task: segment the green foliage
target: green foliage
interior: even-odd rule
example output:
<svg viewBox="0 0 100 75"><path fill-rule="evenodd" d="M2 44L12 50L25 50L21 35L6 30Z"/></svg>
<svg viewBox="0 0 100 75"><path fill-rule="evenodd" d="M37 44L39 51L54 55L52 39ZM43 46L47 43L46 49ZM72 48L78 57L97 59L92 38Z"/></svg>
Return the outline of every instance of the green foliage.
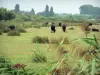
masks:
<svg viewBox="0 0 100 75"><path fill-rule="evenodd" d="M15 14L11 11L8 10L4 8L0 8L0 20L6 20L4 21L9 20L10 20L15 18Z"/></svg>
<svg viewBox="0 0 100 75"><path fill-rule="evenodd" d="M5 75L6 74L10 74L11 69L11 65L12 63L7 59L3 56L0 55L0 73L1 75L4 74Z"/></svg>
<svg viewBox="0 0 100 75"><path fill-rule="evenodd" d="M41 63L47 62L47 57L42 53L40 51L38 44L36 44L35 48L36 46L36 51L34 51L34 56L33 54L32 61L35 62L43 62Z"/></svg>
<svg viewBox="0 0 100 75"><path fill-rule="evenodd" d="M6 22L2 21L0 21L0 28L1 30L5 28L7 28L8 24Z"/></svg>
<svg viewBox="0 0 100 75"><path fill-rule="evenodd" d="M93 56L93 57L90 63L89 64L88 66L87 64L87 69L86 69L88 72L88 74L95 75L99 75L100 73L100 63L99 65L100 61L100 56L99 58L100 52L100 46L98 42L96 37L95 36L94 34L94 38L84 38L80 39L82 40L91 46L95 47L94 48L92 51L92 48L89 52L88 51L89 55Z"/></svg>
<svg viewBox="0 0 100 75"><path fill-rule="evenodd" d="M21 18L25 21L31 21L31 17L27 15L26 15Z"/></svg>
<svg viewBox="0 0 100 75"><path fill-rule="evenodd" d="M2 32L6 33L10 31L10 29L9 28L5 28L1 30L3 31Z"/></svg>
<svg viewBox="0 0 100 75"><path fill-rule="evenodd" d="M10 30L7 35L10 36L20 36L20 33L18 31L14 30Z"/></svg>
<svg viewBox="0 0 100 75"><path fill-rule="evenodd" d="M0 75L30 75L34 74L29 72L24 68L26 66L23 64L17 64L13 65L10 61L11 60L9 60L4 56L0 56Z"/></svg>
<svg viewBox="0 0 100 75"><path fill-rule="evenodd" d="M1 32L4 32L5 33L9 31L8 26L8 24L6 22L2 21L0 23L0 28Z"/></svg>

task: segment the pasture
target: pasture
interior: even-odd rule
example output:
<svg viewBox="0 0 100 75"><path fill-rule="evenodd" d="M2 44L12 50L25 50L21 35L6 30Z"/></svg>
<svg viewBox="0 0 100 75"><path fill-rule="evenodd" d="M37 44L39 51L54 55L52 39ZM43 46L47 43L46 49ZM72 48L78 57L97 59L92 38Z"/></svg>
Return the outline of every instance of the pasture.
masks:
<svg viewBox="0 0 100 75"><path fill-rule="evenodd" d="M50 38L48 39L53 38L55 38L56 39L60 37L67 37L70 43L68 44L64 44L62 45L65 49L66 50L69 52L71 51L74 45L75 45L77 46L73 49L82 48L84 50L88 50L86 49L90 46L81 40L76 41L76 39L84 38L86 37L84 33L80 28L79 26L73 26L74 30L70 30L68 29L72 26L70 26L68 27L67 28L66 32L63 32L61 27L56 27L56 31L55 33L51 33L50 28L50 27L33 28L28 28L24 29L28 32L24 33L19 34L22 36L7 36L7 33L3 33L3 35L0 35L0 53L1 55L5 55L13 64L17 64L18 63L27 65L26 68L27 69L32 69L32 71L37 71L38 69L43 67L54 61L58 61L59 59L58 60L59 54L57 57L57 48L54 44L50 44L46 43L40 44L38 42L38 47L41 53L42 52L47 58L47 62L45 63L38 63L32 62L32 57L34 54L34 49L36 52L36 48L37 44L36 43L32 43L32 41L33 37L38 36L44 37L43 36ZM100 38L100 32L90 32L88 35L88 37L93 37L94 34L97 38ZM95 26L92 26L100 29L100 28L99 24L98 26L93 25ZM74 62L69 63L72 64L74 64ZM100 40L99 41L100 43Z"/></svg>

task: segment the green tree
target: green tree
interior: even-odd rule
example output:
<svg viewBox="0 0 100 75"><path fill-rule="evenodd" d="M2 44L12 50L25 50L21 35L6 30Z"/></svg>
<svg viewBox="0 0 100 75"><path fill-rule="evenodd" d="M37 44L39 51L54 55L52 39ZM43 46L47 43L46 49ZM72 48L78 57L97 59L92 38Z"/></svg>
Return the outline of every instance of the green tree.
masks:
<svg viewBox="0 0 100 75"><path fill-rule="evenodd" d="M49 16L49 7L50 6L46 5L45 12L45 16Z"/></svg>
<svg viewBox="0 0 100 75"><path fill-rule="evenodd" d="M8 10L4 8L0 8L0 20L6 20L4 21L9 20L10 20L15 18L15 14L11 11L8 11Z"/></svg>
<svg viewBox="0 0 100 75"><path fill-rule="evenodd" d="M49 15L52 16L54 15L53 6L52 8L51 6Z"/></svg>
<svg viewBox="0 0 100 75"><path fill-rule="evenodd" d="M30 14L35 15L35 12L33 8L32 7Z"/></svg>
<svg viewBox="0 0 100 75"><path fill-rule="evenodd" d="M80 14L92 14L93 12L93 6L91 5L83 5L79 8L80 10Z"/></svg>
<svg viewBox="0 0 100 75"><path fill-rule="evenodd" d="M91 5L84 5L80 6L79 10L80 8L80 14L81 14L94 15L100 15L100 8L98 7L94 7Z"/></svg>
<svg viewBox="0 0 100 75"><path fill-rule="evenodd" d="M0 20L4 20L5 16L5 12L8 10L4 8L0 8Z"/></svg>
<svg viewBox="0 0 100 75"><path fill-rule="evenodd" d="M16 4L15 7L15 11L16 13L20 12L20 8L19 4Z"/></svg>

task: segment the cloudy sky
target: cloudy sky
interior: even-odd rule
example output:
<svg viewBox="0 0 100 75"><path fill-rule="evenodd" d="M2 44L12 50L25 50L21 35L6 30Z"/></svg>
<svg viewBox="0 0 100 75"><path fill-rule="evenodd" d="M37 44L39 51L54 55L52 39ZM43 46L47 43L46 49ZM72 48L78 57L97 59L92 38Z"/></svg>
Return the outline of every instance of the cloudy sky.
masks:
<svg viewBox="0 0 100 75"><path fill-rule="evenodd" d="M48 6L53 6L54 8L54 12L59 13L70 13L74 14L79 13L79 7L82 5L86 4L90 4L94 6L95 7L100 7L100 0L0 0L0 7L2 7L10 9L14 9L15 5L16 4L20 4L20 10L30 11L32 7L33 9L34 7L34 9L36 13L39 12L44 11L46 4L50 5Z"/></svg>

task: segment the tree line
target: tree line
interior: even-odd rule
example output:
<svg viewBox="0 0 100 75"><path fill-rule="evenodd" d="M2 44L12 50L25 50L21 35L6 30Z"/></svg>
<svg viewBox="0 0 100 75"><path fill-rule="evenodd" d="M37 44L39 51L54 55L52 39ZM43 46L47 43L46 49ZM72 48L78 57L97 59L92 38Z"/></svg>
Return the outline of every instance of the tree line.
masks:
<svg viewBox="0 0 100 75"><path fill-rule="evenodd" d="M32 7L31 11L27 12L28 11L21 11L20 9L20 5L18 4L16 4L14 9L12 10L8 10L5 8L0 8L0 20L6 20L4 21L9 20L10 20L15 18L17 14L24 13L25 14L36 15L40 15L48 17L50 16L54 16L55 14L53 10L53 9L52 5L50 8L47 4L46 6L44 10L45 11L39 12L36 14L35 13L35 11ZM80 6L79 10L80 8L80 14L92 15L97 17L97 19L100 19L100 8L98 7L94 7L91 5L84 5ZM28 18L26 17L26 19L30 19Z"/></svg>
<svg viewBox="0 0 100 75"><path fill-rule="evenodd" d="M38 12L37 15L40 15L48 17L49 16L53 16L54 14L53 8L52 5L49 12L49 6L47 5L46 4L45 11L41 12ZM32 7L31 11L28 12L24 11L20 11L20 6L21 5L17 4L16 3L14 11L17 13L23 13L28 14L35 15L35 11Z"/></svg>
<svg viewBox="0 0 100 75"><path fill-rule="evenodd" d="M80 14L92 15L96 16L100 15L100 7L94 7L91 5L84 5L80 6L79 10L80 8Z"/></svg>

